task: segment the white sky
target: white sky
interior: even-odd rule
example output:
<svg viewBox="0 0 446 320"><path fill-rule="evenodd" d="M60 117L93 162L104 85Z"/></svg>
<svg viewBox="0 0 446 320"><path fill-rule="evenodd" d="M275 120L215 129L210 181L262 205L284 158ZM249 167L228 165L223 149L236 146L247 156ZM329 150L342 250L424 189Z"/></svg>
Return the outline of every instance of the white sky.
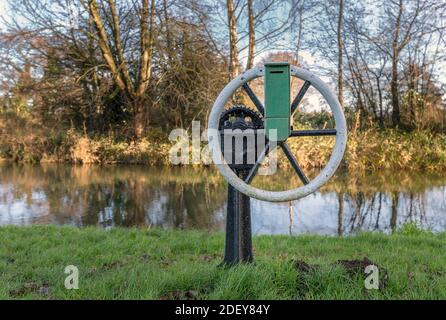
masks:
<svg viewBox="0 0 446 320"><path fill-rule="evenodd" d="M2 16L6 11L7 5L6 0L0 0L0 16ZM2 23L0 20L0 31L2 28Z"/></svg>

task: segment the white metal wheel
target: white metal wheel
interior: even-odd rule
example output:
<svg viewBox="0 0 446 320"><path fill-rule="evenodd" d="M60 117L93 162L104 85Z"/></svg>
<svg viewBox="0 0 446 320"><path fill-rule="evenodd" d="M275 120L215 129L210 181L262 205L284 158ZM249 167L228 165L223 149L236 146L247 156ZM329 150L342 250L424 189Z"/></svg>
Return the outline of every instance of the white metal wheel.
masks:
<svg viewBox="0 0 446 320"><path fill-rule="evenodd" d="M250 185L248 180L244 181L235 174L223 158L219 138L215 133L219 128L219 119L226 103L237 89L243 86L245 90L250 90L247 82L259 77L264 76L264 68L260 67L248 70L231 81L221 92L215 101L209 116L208 129L208 134L209 146L214 162L225 179L237 190L251 197L261 200L273 202L279 202L295 200L302 198L316 191L332 177L339 165L343 157L345 151L347 140L347 129L345 117L341 106L337 98L330 88L320 79L310 71L293 66L291 66L291 75L304 81L304 85L295 100L295 107L297 107L302 98L309 86L312 86L321 93L331 109L335 122L335 130L326 130L327 135L336 135L336 140L333 152L327 164L321 172L312 181L307 181L299 174L299 166L295 167L288 153L287 156L299 176L304 183L304 185L297 188L284 191L270 191L257 188ZM295 136L320 136L325 135L323 130L304 130L305 132L296 131ZM288 150L283 151L291 153L287 146Z"/></svg>

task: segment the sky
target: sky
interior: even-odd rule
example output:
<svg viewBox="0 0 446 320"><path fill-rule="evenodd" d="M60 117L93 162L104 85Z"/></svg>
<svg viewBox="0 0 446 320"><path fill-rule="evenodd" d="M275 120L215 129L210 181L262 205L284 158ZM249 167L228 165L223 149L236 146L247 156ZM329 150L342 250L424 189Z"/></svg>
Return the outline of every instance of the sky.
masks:
<svg viewBox="0 0 446 320"><path fill-rule="evenodd" d="M0 0L0 16L3 16L6 11L6 0ZM2 23L0 20L0 30L4 29L2 27Z"/></svg>

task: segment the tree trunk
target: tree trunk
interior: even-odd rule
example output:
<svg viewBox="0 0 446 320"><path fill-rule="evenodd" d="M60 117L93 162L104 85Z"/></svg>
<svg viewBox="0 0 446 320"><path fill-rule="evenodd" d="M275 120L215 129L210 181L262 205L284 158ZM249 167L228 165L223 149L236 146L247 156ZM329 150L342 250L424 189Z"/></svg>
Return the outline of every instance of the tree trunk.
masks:
<svg viewBox="0 0 446 320"><path fill-rule="evenodd" d="M135 100L133 105L134 107L134 139L140 139L144 132L146 121L147 112L146 111L146 101L145 97L149 84L151 76L151 68L153 45L154 39L153 35L154 31L154 24L155 4L155 0L150 0L150 15L149 12L149 0L143 0L142 13L140 23L141 28L140 35L140 63L138 79L138 87Z"/></svg>
<svg viewBox="0 0 446 320"><path fill-rule="evenodd" d="M392 122L395 127L399 125L400 123L400 113L399 98L398 85L399 87L398 78L398 58L395 56L393 56L392 61L392 71L391 84L392 110Z"/></svg>
<svg viewBox="0 0 446 320"><path fill-rule="evenodd" d="M168 12L167 1L168 0L163 0L163 12L165 28L166 35L166 39L167 57L170 65L171 63L172 65L172 56L173 52L172 43L170 20Z"/></svg>
<svg viewBox="0 0 446 320"><path fill-rule="evenodd" d="M140 39L141 51L139 79L139 84L137 94L140 98L144 94L148 87L149 81L151 74L151 65L153 45L154 19L155 0L151 0L150 11L150 17L149 14L149 0L143 0L143 8L140 25L141 23ZM147 28L147 20L149 20L149 25Z"/></svg>
<svg viewBox="0 0 446 320"><path fill-rule="evenodd" d="M135 140L139 140L143 136L145 125L145 99L143 98L138 98L133 101L133 135Z"/></svg>
<svg viewBox="0 0 446 320"><path fill-rule="evenodd" d="M111 13L113 25L113 38L115 46L115 49L117 57L118 67L122 74L123 79L129 92L133 94L134 90L133 82L132 82L128 68L124 58L124 53L121 41L121 36L119 24L119 18L118 13L116 9L116 5L114 0L108 0L109 5Z"/></svg>
<svg viewBox="0 0 446 320"><path fill-rule="evenodd" d="M385 127L384 126L384 122L383 103L383 99L381 86L379 77L376 77L377 88L378 92L379 102L379 123L381 128Z"/></svg>
<svg viewBox="0 0 446 320"><path fill-rule="evenodd" d="M101 51L104 59L109 69L113 76L115 82L119 89L123 91L128 91L127 83L123 79L121 71L114 58L113 53L109 45L109 41L106 30L103 23L99 13L96 1L89 1L88 8L97 30L98 40L98 44Z"/></svg>
<svg viewBox="0 0 446 320"><path fill-rule="evenodd" d="M338 20L337 31L338 53L338 98L341 105L342 106L344 106L343 93L343 78L342 74L343 60L343 54L342 33L342 24L343 16L344 4L343 0L340 0L339 5L339 11Z"/></svg>
<svg viewBox="0 0 446 320"><path fill-rule="evenodd" d="M299 55L301 46L302 39L303 23L302 18L303 20L303 8L300 8L299 11L299 18L298 33L298 37L296 47L296 57L297 65L300 66L301 64L299 59Z"/></svg>
<svg viewBox="0 0 446 320"><path fill-rule="evenodd" d="M140 63L137 75L132 78L129 69L128 63L125 59L123 44L120 31L118 11L114 0L107 1L110 12L111 20L111 35L107 34L108 30L102 20L98 5L96 0L91 0L87 3L90 16L97 30L97 41L107 66L113 76L115 83L121 92L127 105L131 108L133 115L133 135L135 139L141 138L144 130L146 115L145 104L146 100L145 98L151 75L151 66L154 37L153 38L154 26L155 0L142 0L142 10L140 18Z"/></svg>
<svg viewBox="0 0 446 320"><path fill-rule="evenodd" d="M236 77L239 73L238 55L237 46L237 35L236 16L235 16L233 0L227 0L227 13L228 17L229 35L230 53L229 74L231 78Z"/></svg>
<svg viewBox="0 0 446 320"><path fill-rule="evenodd" d="M398 68L399 56L400 51L399 42L400 31L401 23L401 19L403 11L403 4L402 0L400 0L399 5L399 9L395 24L395 29L392 46L392 66L391 87L392 113L392 122L395 127L400 124L400 116L399 93Z"/></svg>
<svg viewBox="0 0 446 320"><path fill-rule="evenodd" d="M255 32L254 19L253 0L247 0L248 11L249 29L249 40L248 53L248 57L246 69L251 69L253 66L254 61L255 45Z"/></svg>

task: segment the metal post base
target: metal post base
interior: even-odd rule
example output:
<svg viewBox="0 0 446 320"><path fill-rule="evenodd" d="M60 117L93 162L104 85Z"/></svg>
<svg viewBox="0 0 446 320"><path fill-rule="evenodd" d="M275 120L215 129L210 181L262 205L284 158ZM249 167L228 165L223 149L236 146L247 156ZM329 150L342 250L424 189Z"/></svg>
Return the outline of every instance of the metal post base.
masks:
<svg viewBox="0 0 446 320"><path fill-rule="evenodd" d="M250 197L239 192L230 185L228 185L228 196L227 213L226 228L225 251L224 259L221 265L226 266L231 266L240 263L248 263L253 262L252 241L251 218L250 201ZM245 179L247 175L247 171L239 171L237 173L241 179Z"/></svg>

